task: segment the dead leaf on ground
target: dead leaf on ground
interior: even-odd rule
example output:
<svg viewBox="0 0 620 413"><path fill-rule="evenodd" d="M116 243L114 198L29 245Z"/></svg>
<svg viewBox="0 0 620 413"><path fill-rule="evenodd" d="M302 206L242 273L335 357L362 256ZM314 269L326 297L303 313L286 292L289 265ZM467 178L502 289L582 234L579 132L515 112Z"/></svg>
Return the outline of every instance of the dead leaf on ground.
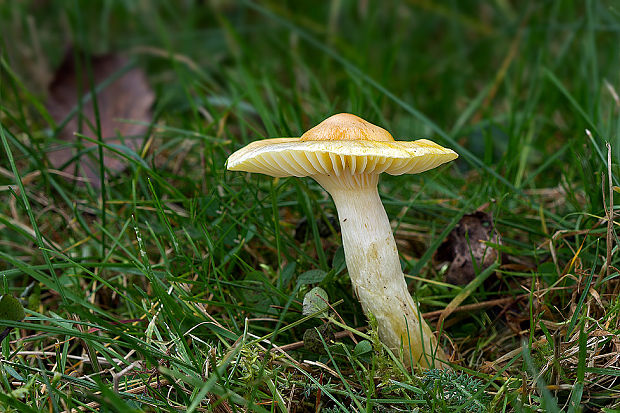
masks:
<svg viewBox="0 0 620 413"><path fill-rule="evenodd" d="M496 260L498 255L497 251L485 244L485 241L500 245L501 241L495 228L492 215L482 211L477 211L471 214L464 215L457 225L448 235L436 251L434 259L438 266L444 266L447 262L449 266L445 274L445 282L457 285L465 285L475 278L476 274L484 270ZM476 268L473 263L472 256L476 263Z"/></svg>
<svg viewBox="0 0 620 413"><path fill-rule="evenodd" d="M148 126L136 123L150 123L152 119L151 106L154 100L154 94L148 84L144 72L138 68L133 68L114 80L97 93L96 97L102 138L105 143L125 146L134 151L138 151L148 130ZM49 87L49 96L46 107L57 124L62 123L76 106L81 98L90 92L87 68L82 60L81 70L76 69L76 52L71 48L66 54ZM48 152L48 160L57 170L73 158L78 152L78 137L74 134L80 131L85 135L97 140L96 121L93 100L89 99L82 107L81 116L75 113L59 133L59 138L73 145ZM128 64L129 60L117 54L112 53L98 56L91 56L90 61L95 87L117 75ZM88 178L94 187L100 187L98 150L94 149L80 157L80 168L75 174ZM111 151L104 149L104 164L108 175L124 171L128 161ZM81 139L83 149L96 148L97 144ZM75 163L72 162L64 168L71 172L75 172Z"/></svg>

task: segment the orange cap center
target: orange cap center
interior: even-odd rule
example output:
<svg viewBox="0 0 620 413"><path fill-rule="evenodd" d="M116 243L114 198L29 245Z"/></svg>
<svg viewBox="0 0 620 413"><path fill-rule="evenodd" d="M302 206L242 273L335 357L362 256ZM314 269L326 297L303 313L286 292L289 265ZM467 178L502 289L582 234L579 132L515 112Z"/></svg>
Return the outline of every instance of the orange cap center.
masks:
<svg viewBox="0 0 620 413"><path fill-rule="evenodd" d="M384 129L369 122L355 115L346 113L340 113L327 118L316 126L310 129L303 134L299 140L303 141L330 140L358 140L377 141L392 142L394 140L390 133Z"/></svg>

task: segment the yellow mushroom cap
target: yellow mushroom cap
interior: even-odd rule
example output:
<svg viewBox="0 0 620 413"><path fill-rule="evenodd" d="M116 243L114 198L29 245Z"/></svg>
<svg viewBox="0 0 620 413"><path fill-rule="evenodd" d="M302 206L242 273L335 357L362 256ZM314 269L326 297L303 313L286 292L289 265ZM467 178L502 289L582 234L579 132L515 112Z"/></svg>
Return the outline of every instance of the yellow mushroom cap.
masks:
<svg viewBox="0 0 620 413"><path fill-rule="evenodd" d="M354 115L344 113L332 116L303 134L301 138L273 138L253 142L232 154L228 159L226 167L230 170L260 173L276 177L294 176L299 177L322 175L334 175L339 176L344 172L354 175L387 173L393 175L417 173L423 172L455 159L459 156L453 151L426 139L411 141L395 141L387 131Z"/></svg>
<svg viewBox="0 0 620 413"><path fill-rule="evenodd" d="M355 115L346 113L340 113L329 117L314 127L305 132L300 138L301 141L332 140L356 140L377 141L394 142L394 139L390 133L384 129L369 122Z"/></svg>

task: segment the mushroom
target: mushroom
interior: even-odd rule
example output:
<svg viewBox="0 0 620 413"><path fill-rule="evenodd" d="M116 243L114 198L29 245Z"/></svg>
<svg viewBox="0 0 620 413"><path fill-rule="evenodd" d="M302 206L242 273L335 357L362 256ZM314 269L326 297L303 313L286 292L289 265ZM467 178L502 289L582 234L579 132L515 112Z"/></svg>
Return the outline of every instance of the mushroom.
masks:
<svg viewBox="0 0 620 413"><path fill-rule="evenodd" d="M417 305L408 291L390 223L379 196L377 187L380 173L385 172L394 175L423 172L459 157L455 152L426 139L411 141L395 141L389 132L352 114L342 113L331 116L298 138L277 138L255 141L232 154L227 161L228 170L266 174L275 177L312 177L331 195L338 213L346 262L352 285L365 314L374 316L377 322L379 338L397 355L402 347L404 362L425 367L447 367L445 363L434 363L448 360L430 328L420 316Z"/></svg>

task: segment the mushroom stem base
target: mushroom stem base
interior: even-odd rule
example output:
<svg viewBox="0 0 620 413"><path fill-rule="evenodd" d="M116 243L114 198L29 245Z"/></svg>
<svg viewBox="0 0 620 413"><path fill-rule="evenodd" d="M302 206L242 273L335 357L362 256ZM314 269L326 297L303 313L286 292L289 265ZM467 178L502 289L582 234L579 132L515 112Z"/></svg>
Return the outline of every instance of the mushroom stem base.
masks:
<svg viewBox="0 0 620 413"><path fill-rule="evenodd" d="M402 270L390 223L377 191L378 176L363 180L364 185L338 185L336 177L314 177L332 196L338 212L347 267L354 290L359 299L365 314L371 314L376 318L380 339L398 356L401 350L405 363L427 367L444 368L447 364L439 362L447 360L446 356L426 322L421 318L417 305L408 291Z"/></svg>

